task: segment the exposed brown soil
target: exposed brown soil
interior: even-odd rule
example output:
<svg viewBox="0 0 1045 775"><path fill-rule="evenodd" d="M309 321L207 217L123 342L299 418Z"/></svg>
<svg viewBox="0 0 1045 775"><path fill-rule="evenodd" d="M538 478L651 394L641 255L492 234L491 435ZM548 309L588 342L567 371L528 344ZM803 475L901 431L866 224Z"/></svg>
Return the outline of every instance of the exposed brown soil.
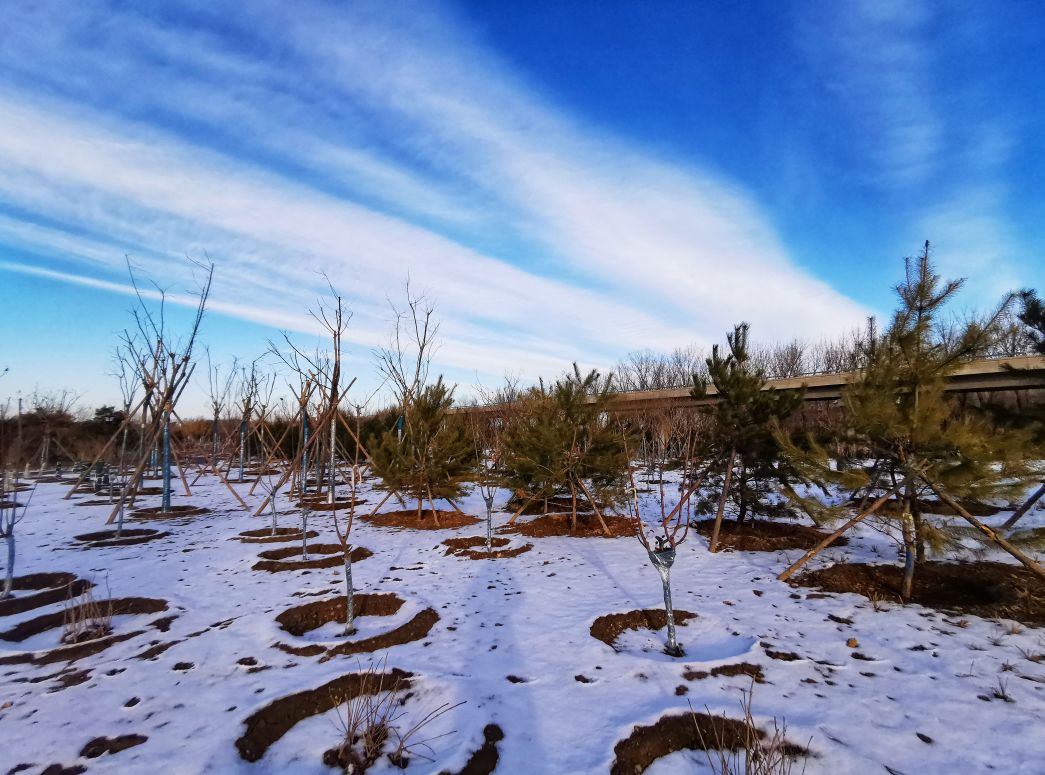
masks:
<svg viewBox="0 0 1045 775"><path fill-rule="evenodd" d="M494 537L491 542L492 547L502 547L487 551L485 537L462 537L447 539L441 543L449 548L445 551L447 556L453 555L469 559L477 560L506 558L518 556L532 549L532 544L526 544L510 548L506 548L511 542L507 539Z"/></svg>
<svg viewBox="0 0 1045 775"><path fill-rule="evenodd" d="M100 506L104 505L111 506L115 505L115 501L110 501L107 499L89 499L89 500L76 501L75 505L80 506Z"/></svg>
<svg viewBox="0 0 1045 775"><path fill-rule="evenodd" d="M535 500L526 505L520 513L524 515L543 515L560 512L571 512L573 508L572 498L566 496L555 496L546 500L540 499ZM527 499L513 496L504 507L513 514L523 506ZM578 514L584 513L589 515L593 513L589 501L583 497L578 497L577 504L577 510Z"/></svg>
<svg viewBox="0 0 1045 775"><path fill-rule="evenodd" d="M246 531L239 533L239 540L245 543L277 543L302 540L302 534L300 528L285 527L276 529L274 536L270 528ZM309 530L306 535L307 539L317 538L319 534L315 531Z"/></svg>
<svg viewBox="0 0 1045 775"><path fill-rule="evenodd" d="M137 496L154 496L163 494L163 488L159 486L149 486L145 487L140 487L135 494ZM91 492L93 492L92 488Z"/></svg>
<svg viewBox="0 0 1045 775"><path fill-rule="evenodd" d="M948 516L958 516L957 512L950 506L935 498L918 499L919 510L923 513ZM1000 512L1002 508L989 504L973 501L959 502L963 508L971 514L978 517L992 516ZM899 515L903 512L903 500L893 498L883 504L879 510L882 514ZM860 501L851 501L852 505L858 505Z"/></svg>
<svg viewBox="0 0 1045 775"><path fill-rule="evenodd" d="M702 680L712 677L728 676L726 677L746 676L752 678L757 683L765 683L763 670L760 666L749 663L737 663L714 667L709 671L699 671L687 670L683 672L683 678L688 681Z"/></svg>
<svg viewBox="0 0 1045 775"><path fill-rule="evenodd" d="M30 619L0 633L0 640L11 642L20 642L47 630L63 626L67 611L61 611ZM137 614L150 614L167 610L167 601L158 599L135 597L96 601L98 605L108 610L111 605L112 615ZM79 611L83 606L77 606L75 610Z"/></svg>
<svg viewBox="0 0 1045 775"><path fill-rule="evenodd" d="M202 507L185 504L181 505L172 506L165 512L162 511L162 506L150 507L138 509L131 512L131 518L138 520L161 520L197 516L209 513L209 509Z"/></svg>
<svg viewBox="0 0 1045 775"><path fill-rule="evenodd" d="M323 655L320 661L326 661L334 657L383 650L402 644L419 640L426 637L440 617L432 608L426 608L402 625L385 633L360 640L346 641L328 649L316 644L297 646L280 643L273 644L277 648L292 655L309 657Z"/></svg>
<svg viewBox="0 0 1045 775"><path fill-rule="evenodd" d="M413 674L395 668L381 675L368 675L361 673L351 673L337 678L319 687L279 698L245 719L246 731L235 743L243 759L253 762L262 758L267 750L299 722L305 719L328 711L345 701L382 685L388 686L398 681L401 688L408 688Z"/></svg>
<svg viewBox="0 0 1045 775"><path fill-rule="evenodd" d="M80 752L80 757L91 758L96 758L106 754L115 754L132 747L143 744L148 740L147 736L138 734L125 734L113 738L99 737L88 742Z"/></svg>
<svg viewBox="0 0 1045 775"><path fill-rule="evenodd" d="M275 617L282 629L293 635L300 636L329 622L345 622L345 614L346 596L339 597L308 603L290 608ZM393 593L366 594L361 593L353 595L353 608L354 616L392 616L402 607L404 601Z"/></svg>
<svg viewBox="0 0 1045 775"><path fill-rule="evenodd" d="M438 517L438 525L433 517L431 509L425 509L419 520L415 509L408 509L381 513L373 516L368 515L361 517L362 520L378 526L405 529L437 530L469 526L482 521L477 518L460 514L454 511L444 510L435 510Z"/></svg>
<svg viewBox="0 0 1045 775"><path fill-rule="evenodd" d="M91 548L114 547L140 544L167 537L169 533L151 529L136 529L124 528L118 538L115 529L101 531L75 536L75 540L85 544L84 548Z"/></svg>
<svg viewBox="0 0 1045 775"><path fill-rule="evenodd" d="M309 507L312 511L321 511L348 510L352 508L353 504L352 500L337 500L332 504L327 502L324 497L319 499L307 499L297 502L296 506L299 508ZM355 505L359 506L367 503L366 499L359 498L355 501Z"/></svg>
<svg viewBox="0 0 1045 775"><path fill-rule="evenodd" d="M291 546L259 552L260 560L251 567L256 571L279 572L308 569L318 569L341 566L344 562L341 544L316 544L308 546L309 560L301 560L301 546ZM350 553L350 558L353 563L361 561L371 556L373 552L363 547L355 547ZM283 558L298 558L294 560L287 560ZM312 557L317 554L324 556Z"/></svg>
<svg viewBox="0 0 1045 775"><path fill-rule="evenodd" d="M73 574L61 572L30 574L13 578L13 590L45 590L36 594L10 597L0 602L0 616L9 616L65 600L69 597L71 583L71 595L79 595L94 585L92 582L76 578Z"/></svg>
<svg viewBox="0 0 1045 775"><path fill-rule="evenodd" d="M616 744L614 750L615 758L610 771L611 775L636 775L643 772L657 759L679 750L738 750L743 748L749 733L744 723L738 720L701 713L689 712L664 716L652 725L646 726L636 725L630 735ZM792 757L806 756L809 752L800 746L785 742L785 752ZM761 730L757 730L758 739L764 739L765 733Z"/></svg>
<svg viewBox="0 0 1045 775"><path fill-rule="evenodd" d="M481 747L474 752L461 770L454 773L448 770L441 771L438 775L489 775L495 771L499 758L497 743L505 738L501 728L496 724L489 724L483 729L484 742Z"/></svg>
<svg viewBox="0 0 1045 775"><path fill-rule="evenodd" d="M791 549L808 549L814 547L829 534L812 527L786 522L763 520L750 520L740 524L730 519L724 519L720 531L719 542L722 547L740 551L773 551ZM696 522L694 526L701 535L710 538L714 523L713 518ZM848 543L848 539L843 536L834 541L834 546L841 546Z"/></svg>
<svg viewBox="0 0 1045 775"><path fill-rule="evenodd" d="M79 644L60 647L40 653L29 652L0 657L0 665L17 664L29 664L44 665L64 661L72 663L79 659L99 653L114 644L128 640L144 633L143 629L126 633L113 635Z"/></svg>
<svg viewBox="0 0 1045 775"><path fill-rule="evenodd" d="M1032 626L1045 626L1045 585L1029 571L1021 566L992 562L925 562L917 563L910 602L933 608L970 614L987 618L1009 618ZM903 568L897 565L851 564L839 563L829 567L804 574L793 580L796 585L817 587L830 592L852 592L866 597L901 601Z"/></svg>
<svg viewBox="0 0 1045 775"><path fill-rule="evenodd" d="M665 609L639 609L623 613L608 614L597 618L591 626L590 631L592 636L602 641L616 650L615 641L626 630L648 629L654 631L667 627L667 618ZM698 616L693 613L678 609L674 609L674 621L678 626Z"/></svg>
<svg viewBox="0 0 1045 775"><path fill-rule="evenodd" d="M552 537L557 536L580 537L604 537L602 528L594 514L578 514L575 530L570 532L569 515L553 514L540 517L524 522L516 522L513 526L505 525L498 529L499 533L523 535L529 537ZM635 535L633 522L626 517L606 515L603 518L610 532L609 537L631 537Z"/></svg>

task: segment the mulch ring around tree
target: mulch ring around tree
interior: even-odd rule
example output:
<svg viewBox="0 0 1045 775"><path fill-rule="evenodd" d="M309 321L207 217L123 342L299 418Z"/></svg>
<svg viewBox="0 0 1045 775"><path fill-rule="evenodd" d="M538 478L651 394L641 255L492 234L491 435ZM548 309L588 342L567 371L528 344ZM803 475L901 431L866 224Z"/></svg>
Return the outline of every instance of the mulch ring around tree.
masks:
<svg viewBox="0 0 1045 775"><path fill-rule="evenodd" d="M404 623L384 633L354 640L345 639L332 646L313 643L300 646L278 642L273 646L289 654L306 657L320 656L320 662L325 662L336 656L345 656L386 650L393 647L425 638L439 619L438 614L431 608L424 608ZM286 616L286 624L279 622L293 634L302 634L331 621L344 622L345 596L297 607L286 611L276 619ZM396 596L388 593L373 595L362 594L354 596L354 615L391 616L397 612L404 602ZM366 613L360 613L359 608L361 604L366 607ZM302 611L310 606L317 606L311 610ZM375 603L366 599L375 598ZM290 631L291 626L298 632Z"/></svg>
<svg viewBox="0 0 1045 775"><path fill-rule="evenodd" d="M810 549L817 545L829 534L810 526L801 525L790 522L772 521L763 519L749 520L739 524L735 520L723 519L718 542L722 547L739 551L772 551L794 549ZM704 519L693 524L695 528L703 537L710 538L714 524L714 519ZM833 546L845 546L849 540L843 535L834 541Z"/></svg>
<svg viewBox="0 0 1045 775"><path fill-rule="evenodd" d="M377 526L406 529L434 530L465 527L481 522L478 518L447 510L435 510L438 517L438 525L430 509L424 509L419 519L416 509L407 509L380 513L372 516L368 515L360 518L364 521Z"/></svg>
<svg viewBox="0 0 1045 775"><path fill-rule="evenodd" d="M995 562L949 562L925 561L917 564L914 576L911 602L932 608L984 617L1012 619L1031 626L1045 627L1045 583L1022 566ZM882 599L901 602L902 566L855 563L838 563L829 567L804 574L793 580L792 584L820 588L828 592L852 592L873 599Z"/></svg>
<svg viewBox="0 0 1045 775"><path fill-rule="evenodd" d="M290 527L276 528L274 535L271 528L265 528L240 532L236 539L245 543L276 543L302 540L302 534L300 528ZM317 538L319 534L315 531L309 530L306 535L307 539Z"/></svg>
<svg viewBox="0 0 1045 775"><path fill-rule="evenodd" d="M683 712L664 716L650 726L636 725L630 735L616 744L614 748L615 758L610 770L611 775L636 775L643 772L658 759L680 750L743 750L753 734L760 740L765 739L765 733L762 729L751 730L742 721L725 717L693 712ZM810 751L800 746L784 741L783 753L792 758L808 756Z"/></svg>
<svg viewBox="0 0 1045 775"><path fill-rule="evenodd" d="M383 674L350 673L339 677L319 687L289 695L275 700L245 719L246 730L235 744L242 758L253 763L262 758L267 750L299 722L307 718L324 713L353 698L397 683L402 688L408 688L413 674L395 668Z"/></svg>
<svg viewBox="0 0 1045 775"><path fill-rule="evenodd" d="M168 536L170 533L144 528L124 528L117 537L117 529L104 530L75 536L74 539L81 544L83 549L92 548L115 547L140 544Z"/></svg>
<svg viewBox="0 0 1045 775"><path fill-rule="evenodd" d="M573 508L573 501L571 497L556 496L545 499L535 499L527 503L527 499L514 496L507 502L505 508L513 514L522 507L520 515L541 515L554 512L571 512ZM578 497L576 504L577 513L593 514L591 505L586 497Z"/></svg>
<svg viewBox="0 0 1045 775"><path fill-rule="evenodd" d="M210 509L202 507L186 504L169 507L165 513L161 506L149 507L137 509L131 512L131 518L138 520L157 520L172 519L197 516L209 513Z"/></svg>
<svg viewBox="0 0 1045 775"><path fill-rule="evenodd" d="M307 507L313 511L339 511L348 510L353 507L353 502L349 499L344 499L336 500L332 503L328 503L325 497L318 498L309 498L301 500L296 503L296 508L303 508ZM365 499L357 498L354 503L357 507L367 502Z"/></svg>
<svg viewBox="0 0 1045 775"><path fill-rule="evenodd" d="M73 573L59 572L30 574L14 577L12 589L16 591L30 591L39 590L36 594L20 595L13 595L5 600L0 601L0 616L10 616L47 605L53 604L81 594L93 586L92 582L77 578Z"/></svg>
<svg viewBox="0 0 1045 775"><path fill-rule="evenodd" d="M83 606L81 605L69 610L47 614L30 619L0 633L0 640L11 642L20 642L45 631L63 626L68 616L75 618ZM115 616L131 614L150 614L166 611L168 607L166 600L138 597L129 597L96 601L96 605Z"/></svg>
<svg viewBox="0 0 1045 775"><path fill-rule="evenodd" d="M598 519L592 514L579 514L574 531L570 531L570 516L565 514L553 514L526 521L500 527L497 532L504 534L517 534L533 538L563 536L570 537L633 537L635 533L633 521L625 517L606 515L603 518L610 532L609 536L604 533Z"/></svg>
<svg viewBox="0 0 1045 775"><path fill-rule="evenodd" d="M591 626L590 633L593 637L602 641L617 651L615 643L618 637L626 630L634 630L645 629L656 631L667 627L667 618L665 609L641 609L622 613L608 614L597 618ZM674 620L676 625L681 625L690 620L697 618L697 614L674 608Z"/></svg>
<svg viewBox="0 0 1045 775"><path fill-rule="evenodd" d="M492 551L487 551L485 537L478 536L476 537L467 537L453 538L443 541L442 545L448 547L445 554L476 560L508 558L518 556L532 549L533 545L529 543L508 548L511 542L509 539L493 537L491 541Z"/></svg>
<svg viewBox="0 0 1045 775"><path fill-rule="evenodd" d="M300 636L330 622L344 623L346 598L341 596L334 598L312 602L287 609L280 614L276 618L282 629L294 636ZM381 593L373 594L361 593L353 596L354 616L391 616L398 612L404 603L403 599L393 593Z"/></svg>
<svg viewBox="0 0 1045 775"><path fill-rule="evenodd" d="M308 560L302 559L302 548L298 546L289 546L259 552L260 561L251 566L254 571L280 572L307 569L320 569L340 566L345 562L341 544L311 544L307 546ZM371 556L373 552L363 547L355 547L350 554L350 558L353 563L361 561Z"/></svg>

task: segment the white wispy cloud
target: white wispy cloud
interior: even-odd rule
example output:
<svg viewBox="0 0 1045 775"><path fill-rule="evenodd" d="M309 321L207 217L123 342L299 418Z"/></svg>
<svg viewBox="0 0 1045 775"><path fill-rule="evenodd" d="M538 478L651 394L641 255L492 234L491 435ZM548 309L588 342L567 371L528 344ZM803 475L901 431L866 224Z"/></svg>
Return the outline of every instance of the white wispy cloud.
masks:
<svg viewBox="0 0 1045 775"><path fill-rule="evenodd" d="M207 252L219 263L214 306L226 315L308 332L304 310L323 291L325 271L356 311L350 340L366 348L384 343L388 314L386 295L396 296L407 274L438 301L447 340L439 355L442 366L494 380L510 369L531 378L557 370L574 358L603 366L629 350L717 340L735 320L749 319L766 338L828 335L862 318L860 307L795 266L755 199L720 173L653 156L550 103L476 40L448 11L429 5L306 5L290 14L278 4L252 4L249 23L225 18L221 35L208 26L205 7L157 21L125 7L78 8L57 15L55 6L12 4L0 9L0 21L14 31L0 61L13 72L33 60L47 89L30 90L17 76L0 83L0 205L39 215L38 223L17 215L0 216L0 243L53 257L72 269L43 268L71 281L115 283L128 251L155 277L171 271L170 257ZM103 17L106 35L86 36Z"/></svg>

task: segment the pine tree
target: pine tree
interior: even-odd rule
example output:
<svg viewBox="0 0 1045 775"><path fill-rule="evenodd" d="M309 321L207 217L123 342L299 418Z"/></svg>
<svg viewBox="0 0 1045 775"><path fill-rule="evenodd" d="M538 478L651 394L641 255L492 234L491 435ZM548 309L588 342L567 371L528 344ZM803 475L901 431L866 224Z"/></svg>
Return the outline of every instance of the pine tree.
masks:
<svg viewBox="0 0 1045 775"><path fill-rule="evenodd" d="M418 520L423 518L423 504L427 500L431 507L433 517L438 525L434 502L437 498L451 500L464 493L463 483L475 469L477 457L474 441L464 421L449 411L453 405L453 389L446 386L440 377L435 383L423 387L402 410L401 437L398 429L388 430L369 444L372 471L378 475L389 490L409 497L416 502Z"/></svg>
<svg viewBox="0 0 1045 775"><path fill-rule="evenodd" d="M842 401L844 420L839 440L862 449L873 465L869 469L838 471L831 466L828 452L810 439L802 450L783 433L777 433L792 463L811 482L831 482L868 495L882 490L886 492L779 576L785 580L843 532L882 508L891 498L900 500L900 515L887 517L903 544L905 567L902 597L909 599L917 563L925 558L927 545L936 550L955 548L963 535L949 522L932 522L923 515L922 498L931 494L971 524L983 536L998 543L1044 579L1045 573L1033 560L970 514L961 503L1003 497L1025 488L1032 471L1026 461L1027 435L1020 431L999 431L978 414L963 412L945 392L945 378L967 360L980 356L990 347L1012 297L1008 297L991 316L950 327L947 337L938 334L943 308L961 288L963 280L944 281L933 271L928 241L920 257L905 259L905 280L895 288L900 303L888 328L877 342L867 344L867 364L856 381L844 390ZM787 487L789 498L816 518L845 516L849 505L826 506Z"/></svg>
<svg viewBox="0 0 1045 775"><path fill-rule="evenodd" d="M573 373L559 380L549 389L542 384L532 389L518 407L504 429L502 439L502 458L498 467L505 485L525 493L526 504L567 494L571 501L570 528L572 533L576 526L578 501L582 498L588 500L607 536L610 532L602 517L599 501L618 502L624 495L628 462L625 440L619 427L611 422L606 412L610 379L600 386L600 374L594 370L583 376L575 363Z"/></svg>
<svg viewBox="0 0 1045 775"><path fill-rule="evenodd" d="M727 338L729 353L722 357L718 345L713 346L712 356L707 359L708 378L694 374L691 395L699 400L706 397L709 380L715 389L716 402L699 410L713 420L704 445L704 456L712 462L710 483L720 491L713 531L709 545L711 551L717 551L718 538L727 500L732 500L738 512L737 523L742 523L749 514L779 515L785 508L771 499L775 483L787 481L790 474L787 466L781 461L779 445L773 434L774 424L787 419L803 404L804 391L778 391L768 388L765 371L751 364L748 347L749 325L741 322ZM707 513L714 505L704 499L699 505Z"/></svg>

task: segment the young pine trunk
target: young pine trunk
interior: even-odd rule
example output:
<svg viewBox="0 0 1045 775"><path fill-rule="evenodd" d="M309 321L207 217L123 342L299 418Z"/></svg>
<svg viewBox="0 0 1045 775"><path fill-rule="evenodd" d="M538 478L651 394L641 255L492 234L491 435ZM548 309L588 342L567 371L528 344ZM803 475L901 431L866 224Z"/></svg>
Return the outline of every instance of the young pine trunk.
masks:
<svg viewBox="0 0 1045 775"><path fill-rule="evenodd" d="M901 595L905 602L909 600L912 594L913 580L917 558L917 552L914 521L911 511L911 498L909 494L904 499L904 509L901 519L905 559L904 572Z"/></svg>
<svg viewBox="0 0 1045 775"><path fill-rule="evenodd" d="M492 516L494 496L492 490L488 495L484 495L484 500L486 508L486 546L487 552L492 552Z"/></svg>

